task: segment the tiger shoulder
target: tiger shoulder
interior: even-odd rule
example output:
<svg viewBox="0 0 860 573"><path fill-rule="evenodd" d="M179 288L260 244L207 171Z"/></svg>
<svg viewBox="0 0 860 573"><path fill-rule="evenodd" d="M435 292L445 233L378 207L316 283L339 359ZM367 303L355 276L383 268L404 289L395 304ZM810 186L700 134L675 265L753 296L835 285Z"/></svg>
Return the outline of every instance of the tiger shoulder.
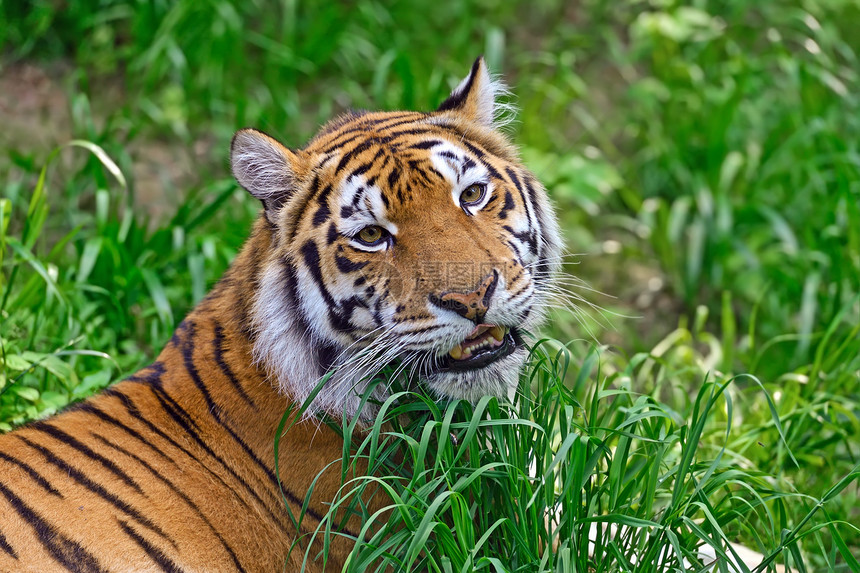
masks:
<svg viewBox="0 0 860 573"><path fill-rule="evenodd" d="M299 533L288 512L298 513L312 483L329 463L340 458L343 442L334 431L312 419L315 414L358 416L371 422L376 412L359 400L372 376L389 363L441 396L475 400L485 395L504 395L515 385L528 353L522 335L542 323L561 251L558 225L544 188L521 163L516 149L497 125L499 84L492 80L482 59L477 59L468 75L433 112L349 112L329 122L303 149L288 149L271 136L250 128L237 132L231 146L231 169L238 183L262 203L262 211L237 259L204 300L189 313L153 364L57 415L0 436L0 571L300 571L304 551L289 551L297 535L308 535L318 526L341 483L340 471L325 471L316 483ZM310 414L280 438L278 468L287 505L277 481L273 445L279 422L289 406L304 403L327 372L330 376L311 403ZM327 569L339 571L362 524L352 517L331 547ZM322 570L322 562L312 562L306 571ZM385 399L385 389L378 385L374 397Z"/></svg>

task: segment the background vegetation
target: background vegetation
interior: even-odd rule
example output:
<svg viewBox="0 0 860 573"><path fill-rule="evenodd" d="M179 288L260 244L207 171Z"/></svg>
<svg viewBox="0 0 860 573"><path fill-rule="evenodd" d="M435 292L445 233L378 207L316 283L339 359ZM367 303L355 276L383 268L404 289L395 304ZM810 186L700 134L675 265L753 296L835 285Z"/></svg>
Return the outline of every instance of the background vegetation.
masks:
<svg viewBox="0 0 860 573"><path fill-rule="evenodd" d="M580 571L651 567L656 560L632 564L628 555L658 550L640 519L676 528L683 555L703 539L742 541L777 559L814 570L859 570L858 485L860 370L860 64L860 4L855 0L605 1L436 1L431 11L415 2L183 1L83 0L66 4L41 0L29 3L0 2L0 117L4 126L0 139L0 431L53 412L150 361L185 313L221 274L241 244L258 206L231 182L226 164L229 137L240 126L257 126L298 147L331 115L346 108L434 108L481 52L512 87L521 113L512 135L558 205L572 259L564 285L583 299L574 311L560 311L548 334L568 344L567 422L549 416L546 472L570 434L584 437L582 447L562 450L581 474L576 487L553 491L569 520L556 531L566 539L580 539L567 549ZM591 561L582 550L589 522L620 514L645 537L604 533ZM719 386L719 401L702 412L702 391ZM553 547L525 535L514 538L525 547ZM444 539L436 547L446 557L457 553ZM514 555L510 546L492 546L495 554ZM710 534L694 534L704 519Z"/></svg>

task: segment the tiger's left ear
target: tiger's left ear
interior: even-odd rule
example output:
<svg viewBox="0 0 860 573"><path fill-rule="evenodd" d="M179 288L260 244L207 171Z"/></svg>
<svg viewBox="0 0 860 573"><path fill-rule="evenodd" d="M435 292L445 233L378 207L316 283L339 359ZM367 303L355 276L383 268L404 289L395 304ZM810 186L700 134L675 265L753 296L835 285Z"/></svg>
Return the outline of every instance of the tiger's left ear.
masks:
<svg viewBox="0 0 860 573"><path fill-rule="evenodd" d="M501 83L492 80L483 57L479 57L474 63L468 76L454 89L446 100L437 108L437 112L453 112L465 118L490 128L494 127L496 118L499 111L497 106L496 97L499 93L507 91Z"/></svg>
<svg viewBox="0 0 860 573"><path fill-rule="evenodd" d="M274 223L276 219L275 214L295 191L295 175L296 155L272 137L258 130L245 128L239 131L234 135L231 145L231 169L236 181L254 197L262 202L267 218Z"/></svg>

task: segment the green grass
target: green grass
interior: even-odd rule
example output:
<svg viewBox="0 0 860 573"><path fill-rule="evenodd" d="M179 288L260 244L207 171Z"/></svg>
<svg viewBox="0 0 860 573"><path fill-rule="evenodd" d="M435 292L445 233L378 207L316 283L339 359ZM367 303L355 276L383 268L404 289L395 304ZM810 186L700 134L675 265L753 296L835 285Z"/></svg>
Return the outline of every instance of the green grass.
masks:
<svg viewBox="0 0 860 573"><path fill-rule="evenodd" d="M346 507L361 514L365 524L346 570L355 571L609 571L706 570L704 547L723 560L739 559L727 543L744 535L767 558L760 571L777 562L800 570L811 565L801 551L801 540L825 545L823 532L831 533L838 548L813 566L836 570L840 557L857 568L837 525L856 533L855 527L833 522L829 514L838 504L838 497L860 474L857 466L818 499L792 489L788 483L757 468L743 452L744 436L736 433L737 404L733 395L744 377L714 379L705 373L690 405L683 413L651 396L630 390L633 378L654 385L656 356L641 356L624 372L600 375L600 353L592 348L571 365L569 351L546 339L535 344L530 375L524 378L512 403L487 397L474 405L459 401L438 404L419 390L395 392L382 406L375 424L348 444L342 463L344 477L366 464L373 475L346 480L327 517L294 550L304 550L306 561L320 557L310 550L310 537L332 538ZM786 446L785 432L772 399L758 383L752 392L771 408L770 422L780 430L779 445ZM383 498L383 508L372 514L363 504L371 494ZM334 427L353 428L356 421L328 421Z"/></svg>
<svg viewBox="0 0 860 573"><path fill-rule="evenodd" d="M237 127L253 125L299 146L331 115L348 107L429 109L437 105L479 52L510 80L521 112L513 133L527 163L547 185L558 207L570 251L584 254L567 271L613 299L566 280L567 288L611 312L559 312L548 332L570 345L570 366L564 378L538 350L534 378L515 404L433 405L420 396L390 409L415 408L414 422L399 445L406 459L431 451L425 471L393 481L408 507L398 514L415 527L389 522L392 556L442 571L494 566L493 556L524 570L652 570L654 559L630 563L631 554L656 556L669 543L686 557L699 542L741 541L810 570L860 570L852 555L860 554L857 466L860 455L860 181L857 3L796 0L675 3L544 0L526 5L489 0L438 3L432 13L409 2L299 3L90 0L69 4L0 2L0 66L62 66L72 135L87 144L34 149L26 131L7 137L0 167L0 431L51 413L147 363L226 267L246 234L257 207L229 180L225 159L230 136ZM164 216L151 218L133 169L143 148L188 149L204 143L180 189L165 164ZM583 550L588 523L617 519L629 529L601 529L592 559ZM427 552L409 555L409 545L427 515ZM475 437L451 443L442 428L462 434L472 426ZM543 519L553 516L559 545ZM428 501L450 492L431 512Z"/></svg>

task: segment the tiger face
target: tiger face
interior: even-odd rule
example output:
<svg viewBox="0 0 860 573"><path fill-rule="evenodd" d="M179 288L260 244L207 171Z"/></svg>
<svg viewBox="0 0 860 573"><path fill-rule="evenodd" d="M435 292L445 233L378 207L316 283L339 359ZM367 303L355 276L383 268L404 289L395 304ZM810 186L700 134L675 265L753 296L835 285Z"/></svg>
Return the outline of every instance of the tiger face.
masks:
<svg viewBox="0 0 860 573"><path fill-rule="evenodd" d="M269 246L257 273L251 322L255 356L286 393L303 403L326 372L334 372L313 401L313 410L337 415L358 413L359 399L370 377L388 364L418 377L440 396L475 400L485 395L505 395L515 384L528 353L522 337L543 321L547 296L560 253L559 228L543 187L519 162L516 151L494 123L499 85L491 80L482 59L477 60L470 73L435 112L351 112L329 123L303 150L290 150L262 132L245 129L235 135L230 159L236 180L265 206L261 233L268 233ZM377 388L377 398L384 398L384 390Z"/></svg>

